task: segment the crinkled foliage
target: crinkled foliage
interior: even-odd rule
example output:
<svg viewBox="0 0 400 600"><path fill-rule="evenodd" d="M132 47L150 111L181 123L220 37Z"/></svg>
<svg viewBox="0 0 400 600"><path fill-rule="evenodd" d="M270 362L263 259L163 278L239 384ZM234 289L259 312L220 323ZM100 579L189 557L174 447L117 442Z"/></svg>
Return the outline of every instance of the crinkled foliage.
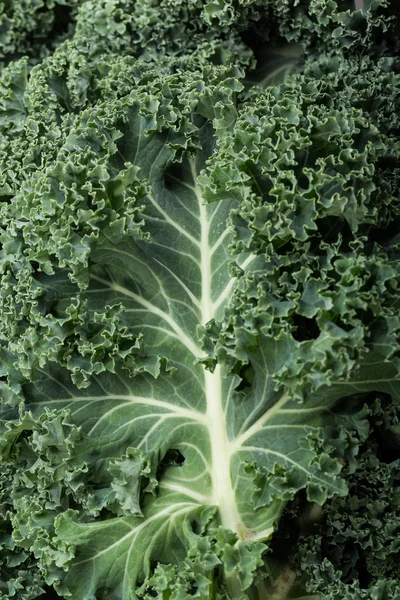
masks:
<svg viewBox="0 0 400 600"><path fill-rule="evenodd" d="M398 549L399 353L399 70L396 7L387 0L365 1L362 10L330 0L295 3L242 0L238 2L90 0L77 3L31 3L25 15L21 3L8 3L1 16L7 23L0 88L0 599L28 600L55 595L74 600L146 600L332 598L395 600L399 595ZM53 28L62 5L72 23L62 32Z"/></svg>
<svg viewBox="0 0 400 600"><path fill-rule="evenodd" d="M325 600L338 597L364 599L375 599L398 598L400 594L399 576L400 554L399 536L400 524L400 499L399 490L400 468L399 458L391 462L394 447L399 447L399 421L398 406L391 405L385 412L379 400L374 407L374 429L371 433L369 442L361 454L357 471L349 477L349 494L344 498L335 498L326 505L323 525L318 534L303 538L297 548L308 591L316 592ZM386 444L386 452L382 452Z"/></svg>

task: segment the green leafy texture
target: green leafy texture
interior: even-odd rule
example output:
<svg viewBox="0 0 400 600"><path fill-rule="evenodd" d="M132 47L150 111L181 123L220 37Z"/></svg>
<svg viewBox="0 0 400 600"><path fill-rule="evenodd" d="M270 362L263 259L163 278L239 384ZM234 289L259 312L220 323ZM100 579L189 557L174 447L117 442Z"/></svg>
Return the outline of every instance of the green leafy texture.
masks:
<svg viewBox="0 0 400 600"><path fill-rule="evenodd" d="M114 95L123 94L120 90L126 68L132 70L132 58L142 56L149 68L155 63L158 73L162 69L186 69L204 63L239 65L250 69L249 79L269 83L282 81L294 67L301 56L300 46L292 45L276 38L276 31L282 16L271 14L271 5L247 0L234 7L229 3L217 4L189 0L177 3L165 1L155 3L112 0L98 3L80 2L77 18L77 25L69 39L57 47L54 53L42 62L39 70L33 69L26 88L25 75L14 74L12 82L6 74L5 89L6 103L10 108L4 112L1 127L0 160L3 164L1 168L0 188L5 195L12 194L16 183L24 179L27 170L39 168L48 161L49 152L57 150L58 130L61 123L68 123L67 113L75 112L98 100L102 83L111 68L115 73L114 84L108 91ZM30 3L31 10L44 18L59 6L48 3L48 11L39 3ZM18 112L19 132L16 136L14 122L15 110L7 99L10 93L14 98L16 87ZM285 11L300 11L304 18L301 31L306 31L307 19L304 15L304 6L298 9L277 3ZM375 24L372 8L362 13L358 10L361 27L365 28L364 20L370 17ZM326 43L326 32L321 30L320 34L313 33L314 38ZM365 40L359 40L355 50L365 52ZM27 67L17 62L10 65L12 71ZM44 27L38 26L34 32L47 32ZM380 33L380 39L387 40L389 35ZM315 64L315 54L311 53L311 61ZM19 4L11 3L17 12ZM316 51L319 63L320 53ZM14 131L10 136L10 126Z"/></svg>
<svg viewBox="0 0 400 600"><path fill-rule="evenodd" d="M307 0L303 2L287 3L282 1L273 3L272 13L279 25L280 34L290 41L294 41L301 44L309 53L313 53L317 56L326 52L338 53L346 56L359 53L377 57L384 55L394 56L398 53L399 27L399 10L398 3L393 0L363 0L362 9L356 9L354 0Z"/></svg>
<svg viewBox="0 0 400 600"><path fill-rule="evenodd" d="M24 55L29 55L32 62L37 62L51 51L65 36L73 20L79 0L3 0L0 4L0 64L9 62Z"/></svg>
<svg viewBox="0 0 400 600"><path fill-rule="evenodd" d="M324 519L318 533L300 541L299 556L308 591L319 594L323 600L339 596L345 598L393 600L399 597L400 591L399 553L400 503L400 468L399 459L388 463L379 459L380 449L386 445L386 452L393 455L399 444L399 434L387 438L388 431L398 427L399 404L387 407L383 410L378 402L376 406L375 430L361 456L358 469L349 479L349 495L345 498L331 500L324 509Z"/></svg>
<svg viewBox="0 0 400 600"><path fill-rule="evenodd" d="M234 330L240 361L248 364L249 373L235 372L236 364L221 353L212 373L201 365L207 361L198 339L198 328L221 317L236 285L228 265L236 261L237 291L228 311L246 317L246 309L235 308L236 295L254 296L242 283L256 274L260 258L248 252L225 222L247 206L231 196L206 205L198 175L210 155L214 139L225 140L228 128L236 132L236 99L242 88L233 72L220 67L154 79L150 96L147 78L136 81L136 94L97 103L96 110L87 109L65 127L62 146L43 170L33 172L2 211L8 226L2 235L4 263L3 292L3 368L15 393L8 393L5 418L13 424L10 431L25 429L24 419L40 419L46 409L69 410L71 421L82 433L74 442L71 459L63 458L65 472L50 467L50 480L57 472L57 499L42 513L48 473L36 475L31 498L12 502L19 509L13 519L14 537L38 558L47 584L54 585L61 595L132 598L141 584L147 589L177 587L173 566L152 570L157 563L179 565L180 590L191 586L236 597L251 587L268 540L286 502L304 488L310 501L320 502L348 491L340 474L343 460L355 460L358 444L368 434L367 413L335 410L338 399L373 388L397 395L396 370L371 358L346 382L350 373L342 366L323 379L318 370L330 356L337 358L329 337L324 344L310 342L306 348L286 328L242 327ZM295 399L299 386L292 384L306 370L315 378L303 410ZM193 570L194 553L201 553L205 542L210 546L210 565ZM19 419L14 406L23 396L25 405ZM297 353L301 350L310 359L305 368ZM244 106L252 115L253 103L247 99ZM219 145L212 158L218 165ZM43 517L36 521L34 505ZM233 533L218 533L219 525ZM340 333L338 351L345 347ZM309 306L314 302L311 288Z"/></svg>
<svg viewBox="0 0 400 600"><path fill-rule="evenodd" d="M370 418L384 422L388 435L397 436L396 404L399 397L398 352L398 129L398 61L394 59L396 20L383 21L390 4L375 1L361 11L339 10L335 2L298 3L167 1L137 1L80 2L74 34L33 69L23 57L5 68L0 82L0 267L1 285L0 332L2 576L5 598L36 598L49 586L68 599L93 600L224 598L257 600L265 594L276 600L292 595L293 569L287 565L272 578L267 546L287 503L303 492L311 503L341 502L364 463L358 448L368 439ZM284 59L281 76L275 72L280 48L301 50L306 55ZM381 413L370 400L378 393L393 397L393 409ZM398 584L376 577L376 599ZM359 58L360 49L374 57ZM343 26L347 35L333 34Z"/></svg>
<svg viewBox="0 0 400 600"><path fill-rule="evenodd" d="M397 305L398 255L396 241L382 240L386 227L398 218L396 170L393 166L399 155L396 117L392 125L384 119L385 108L366 121L361 106L368 108L372 98L365 85L370 76L352 62L348 66L352 71L352 89L349 93L350 77L338 84L343 70L334 71L336 62L327 61L317 80L305 74L263 93L248 91L232 130L218 140L217 148L202 179L206 199L224 198L238 201L230 216L230 224L234 234L231 248L238 252L252 252L246 271L236 270L237 281L231 302L222 319L207 325L204 340L205 348L219 360L243 363L248 359L246 348L260 331L273 337L291 341L290 363L274 375L298 397L355 371L358 361L372 350L385 358L398 362L398 325ZM392 90L393 73L388 73L383 62L374 72L388 83L381 86L381 107L397 103Z"/></svg>
<svg viewBox="0 0 400 600"><path fill-rule="evenodd" d="M53 533L51 510L57 507L68 507L68 498L62 490L70 490L75 488L80 475L80 469L74 470L72 463L72 450L75 442L80 436L79 429L69 421L67 413L60 411L45 411L37 420L28 412L17 422L8 422L4 429L1 444L2 457L8 459L7 464L4 460L0 469L1 475L0 499L1 513L1 598L15 598L23 600L39 597L44 593L45 580L43 568L37 559L47 553L61 564L63 560L62 553L51 548L51 537Z"/></svg>

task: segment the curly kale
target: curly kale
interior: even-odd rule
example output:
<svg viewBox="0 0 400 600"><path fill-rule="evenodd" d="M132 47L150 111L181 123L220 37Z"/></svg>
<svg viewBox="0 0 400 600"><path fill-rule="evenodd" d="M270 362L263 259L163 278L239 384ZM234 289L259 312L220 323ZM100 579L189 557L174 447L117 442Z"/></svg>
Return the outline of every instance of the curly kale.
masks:
<svg viewBox="0 0 400 600"><path fill-rule="evenodd" d="M400 205L400 9L394 0L0 0L0 545L0 600L66 599L87 600L400 600Z"/></svg>
<svg viewBox="0 0 400 600"><path fill-rule="evenodd" d="M330 600L334 598L396 600L400 597L400 458L399 454L400 434L399 425L400 407L398 403L387 405L387 401L375 406L375 414L372 418L373 427L368 442L359 455L357 470L346 478L349 489L347 497L331 499L322 509L322 521L317 527L317 532L301 538L296 557L302 573L302 580L309 593L317 594L323 600Z"/></svg>

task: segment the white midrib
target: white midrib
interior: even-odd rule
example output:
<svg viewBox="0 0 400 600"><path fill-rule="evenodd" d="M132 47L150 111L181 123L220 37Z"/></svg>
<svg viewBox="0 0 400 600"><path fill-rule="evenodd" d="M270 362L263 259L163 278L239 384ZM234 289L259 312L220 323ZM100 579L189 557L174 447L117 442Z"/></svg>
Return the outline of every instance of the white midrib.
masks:
<svg viewBox="0 0 400 600"><path fill-rule="evenodd" d="M211 450L212 503L218 507L222 526L235 532L240 538L243 530L232 483L230 467L230 444L227 433L223 404L220 367L218 365L213 373L205 369L204 371L207 408L206 414ZM202 326L213 318L215 309L212 299L212 250L210 242L210 231L207 210L201 191L198 185L194 165L191 164L195 193L198 199L201 231L200 249L201 255L201 275L202 285L201 304Z"/></svg>

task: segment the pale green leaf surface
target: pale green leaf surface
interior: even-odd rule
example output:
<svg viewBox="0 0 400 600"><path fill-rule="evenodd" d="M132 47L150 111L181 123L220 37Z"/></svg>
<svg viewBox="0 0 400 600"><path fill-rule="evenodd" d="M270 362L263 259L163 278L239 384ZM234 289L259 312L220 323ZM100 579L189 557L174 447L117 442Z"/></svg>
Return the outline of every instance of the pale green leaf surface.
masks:
<svg viewBox="0 0 400 600"><path fill-rule="evenodd" d="M103 597L133 599L137 585L151 573L151 564L183 561L189 548L198 543L198 530L213 531L218 523L235 532L239 539L253 541L268 539L285 503L298 489L307 488L310 499L321 500L346 491L337 461L327 455L324 463L307 435L322 438L325 425L341 427L341 416L330 410L337 400L351 394L372 389L398 393L398 383L389 367L366 365L350 383L340 382L317 392L302 406L277 384L275 376L290 359L292 346L286 341L261 336L249 355L254 374L252 391L237 391L241 379L219 366L211 373L198 360L204 356L197 329L218 316L229 300L233 282L229 264L227 217L230 206L227 200L205 205L196 175L202 166L202 157L168 167L172 155L161 135L142 138L137 124L126 134L124 159L140 166L141 174L151 182L151 191L142 203L141 214L149 240L123 239L114 243L105 234L99 247L91 253L90 286L80 293L91 315L104 311L105 306L123 305L122 324L137 335L142 335L144 356L160 356L156 370L145 373L127 360L124 368L92 377L89 387L76 388L59 368L38 372L31 383L23 386L28 407L38 413L45 407L70 410L72 422L83 428L83 438L76 443L73 463L88 466L93 494L87 505L99 516L94 522L82 522L71 512L56 518L54 544L71 546L75 556L66 577L58 587L61 593L72 593L75 600ZM140 450L156 480L146 494L146 482L152 479L144 467L141 473L141 517L134 516L138 505L121 504L121 489L113 479L116 461L123 461L128 446ZM169 450L179 450L186 462L158 468ZM57 308L61 313L70 301L67 281L65 299L60 295ZM120 516L100 517L103 506ZM108 480L110 491L101 495L95 486L105 487Z"/></svg>
<svg viewBox="0 0 400 600"><path fill-rule="evenodd" d="M368 434L368 408L353 407L353 397L370 391L399 396L397 368L364 348L363 360L356 365L359 323L350 332L332 323L333 316L322 313L320 336L305 342L297 342L285 320L298 301L301 317L330 311L334 303L319 275L323 269L304 241L316 230L314 209L297 217L297 198L309 209L310 202L299 191L292 203L271 204L262 192L264 161L269 165L272 184L286 154L331 137L330 121L310 125L309 140L297 139L301 113L287 100L298 92L290 87L274 115L263 115L275 108L277 88L241 107L241 120L237 119L236 102L241 86L230 71L210 68L188 79L183 90L181 74L150 84L122 100L105 101L66 120L62 128L63 142L43 172L31 174L3 214L11 221L3 235L4 299L1 360L12 384L2 409L4 456L15 458L19 467L12 476L12 498L5 489L5 506L14 506L14 537L38 559L47 583L72 600L128 600L163 589L168 594L180 568L185 575L179 593L189 593L194 578L201 598L219 594L237 598L252 586L263 553L286 503L304 488L309 499L321 504L333 496L347 494L341 472L344 462L354 463L358 445ZM291 140L277 134L282 147L275 163L258 150L259 137L277 125L280 132L290 128ZM291 258L273 251L270 240L278 237L277 249L295 235L306 250L292 262L298 268L292 282L287 276ZM349 269L369 270L367 259L339 256L336 289L346 288ZM248 189L234 178L251 179L251 161L261 165ZM385 303L385 285L378 280L373 293ZM288 226L283 241L279 222L282 217ZM330 177L338 177L327 157ZM274 262L282 280L274 281ZM334 217L344 206L333 206ZM204 177L207 166L213 177Z"/></svg>

